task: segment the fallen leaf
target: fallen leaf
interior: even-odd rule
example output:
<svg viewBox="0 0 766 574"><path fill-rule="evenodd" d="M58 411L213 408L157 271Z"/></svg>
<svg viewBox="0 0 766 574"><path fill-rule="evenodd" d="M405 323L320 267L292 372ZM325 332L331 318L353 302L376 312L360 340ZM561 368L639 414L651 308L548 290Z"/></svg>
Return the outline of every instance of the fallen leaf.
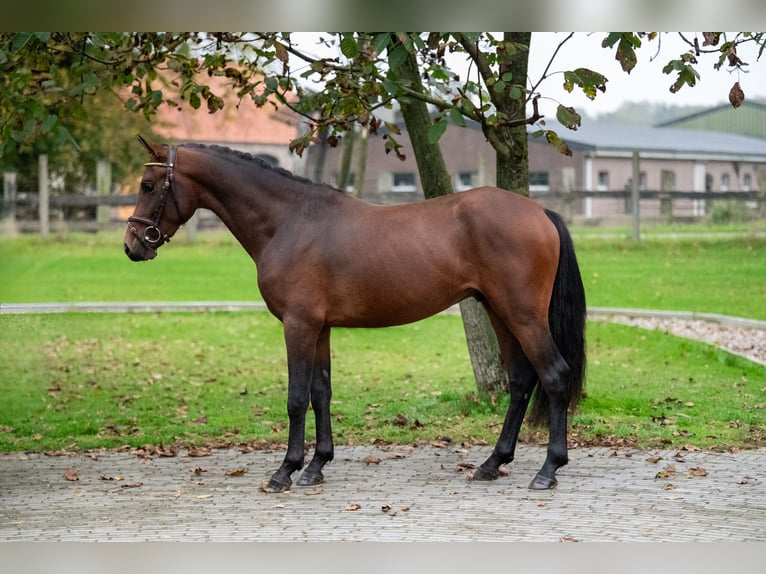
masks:
<svg viewBox="0 0 766 574"><path fill-rule="evenodd" d="M323 493L323 489L322 488L319 488L315 489L307 490L303 491L303 493L308 496L318 495Z"/></svg>
<svg viewBox="0 0 766 574"><path fill-rule="evenodd" d="M119 475L115 476L110 476L100 475L98 480L107 481L120 481L124 480L124 477Z"/></svg>
<svg viewBox="0 0 766 574"><path fill-rule="evenodd" d="M561 543L562 542L579 542L579 540L572 536L564 536L560 538Z"/></svg>
<svg viewBox="0 0 766 574"><path fill-rule="evenodd" d="M198 418L190 421L188 421L192 424L207 424L208 420L207 416L202 416Z"/></svg>
<svg viewBox="0 0 766 574"><path fill-rule="evenodd" d="M402 513L403 512L407 512L411 509L410 508L409 506L405 506L400 509Z"/></svg>
<svg viewBox="0 0 766 574"><path fill-rule="evenodd" d="M211 455L211 449L207 447L200 447L196 448L190 448L188 452L188 457L203 457Z"/></svg>
<svg viewBox="0 0 766 574"><path fill-rule="evenodd" d="M663 487L664 490L674 490L675 488L675 486L671 483L666 483Z"/></svg>
<svg viewBox="0 0 766 574"><path fill-rule="evenodd" d="M345 510L348 511L356 511L360 509L361 509L361 505L357 504L351 504L347 506L346 506Z"/></svg>
<svg viewBox="0 0 766 574"><path fill-rule="evenodd" d="M656 474L655 478L669 478L675 474L677 469L672 465L667 465L664 469Z"/></svg>
<svg viewBox="0 0 766 574"><path fill-rule="evenodd" d="M155 448L155 452L158 456L163 457L176 457L177 453L176 449L172 447L166 447L161 444Z"/></svg>
<svg viewBox="0 0 766 574"><path fill-rule="evenodd" d="M703 477L708 475L708 472L702 467L693 467L689 469L687 476L691 478L692 477Z"/></svg>
<svg viewBox="0 0 766 574"><path fill-rule="evenodd" d="M409 424L409 420L403 415L400 413L398 413L391 422L392 425L397 426L406 426Z"/></svg>
<svg viewBox="0 0 766 574"><path fill-rule="evenodd" d="M473 464L469 463L458 463L456 467L455 472L463 472L463 471L475 469L477 467Z"/></svg>
<svg viewBox="0 0 766 574"><path fill-rule="evenodd" d="M644 460L651 463L656 463L663 459L662 458L662 457L658 455L653 455Z"/></svg>
<svg viewBox="0 0 766 574"><path fill-rule="evenodd" d="M246 473L246 469L245 467L241 467L239 468L234 469L230 470L224 472L225 476L230 477L235 477L242 476Z"/></svg>
<svg viewBox="0 0 766 574"><path fill-rule="evenodd" d="M144 482L133 482L135 483L130 483L122 485L121 484L121 488L138 488L142 486Z"/></svg>
<svg viewBox="0 0 766 574"><path fill-rule="evenodd" d="M374 456L368 456L363 459L363 461L366 465L375 464L379 464L382 460L381 458Z"/></svg>
<svg viewBox="0 0 766 574"><path fill-rule="evenodd" d="M210 498L214 495L210 494L205 494L207 495L200 495L196 496L196 499L205 499Z"/></svg>
<svg viewBox="0 0 766 574"><path fill-rule="evenodd" d="M384 504L381 508L382 512L386 513L390 511L392 507L390 505L386 504Z"/></svg>
<svg viewBox="0 0 766 574"><path fill-rule="evenodd" d="M201 473L207 472L207 468L201 467L194 467L196 468L192 469L193 474L198 475L203 474Z"/></svg>
<svg viewBox="0 0 766 574"><path fill-rule="evenodd" d="M64 472L64 476L66 480L71 481L79 481L79 472L72 468L67 468Z"/></svg>

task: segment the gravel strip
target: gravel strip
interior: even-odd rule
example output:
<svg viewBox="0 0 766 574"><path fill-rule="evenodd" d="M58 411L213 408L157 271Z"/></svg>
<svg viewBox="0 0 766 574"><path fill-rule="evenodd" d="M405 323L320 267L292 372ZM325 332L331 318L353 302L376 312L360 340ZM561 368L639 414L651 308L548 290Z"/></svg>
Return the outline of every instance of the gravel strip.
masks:
<svg viewBox="0 0 766 574"><path fill-rule="evenodd" d="M742 356L760 364L766 365L766 331L759 329L726 326L715 322L672 318L642 317L633 317L625 315L614 315L605 319L612 322L650 330L661 330L678 336L701 341L715 345L731 353Z"/></svg>

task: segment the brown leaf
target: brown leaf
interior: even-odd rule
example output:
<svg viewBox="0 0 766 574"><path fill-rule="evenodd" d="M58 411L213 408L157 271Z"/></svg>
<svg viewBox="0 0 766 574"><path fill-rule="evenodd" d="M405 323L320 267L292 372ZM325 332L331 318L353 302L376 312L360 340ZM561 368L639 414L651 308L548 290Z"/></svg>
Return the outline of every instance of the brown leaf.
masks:
<svg viewBox="0 0 766 574"><path fill-rule="evenodd" d="M196 468L192 469L193 474L197 475L201 475L202 473L207 472L207 468L201 467L194 467Z"/></svg>
<svg viewBox="0 0 766 574"><path fill-rule="evenodd" d="M667 465L664 469L656 474L655 478L669 478L676 473L676 468L672 465Z"/></svg>
<svg viewBox="0 0 766 574"><path fill-rule="evenodd" d="M155 448L155 452L157 456L162 457L175 457L177 453L176 449L172 447L166 447L161 444Z"/></svg>
<svg viewBox="0 0 766 574"><path fill-rule="evenodd" d="M662 457L658 455L654 455L644 459L648 462L652 463L656 463L661 460L662 460Z"/></svg>
<svg viewBox="0 0 766 574"><path fill-rule="evenodd" d="M692 477L703 477L708 475L708 472L702 467L693 467L689 469L687 476L691 478Z"/></svg>
<svg viewBox="0 0 766 574"><path fill-rule="evenodd" d="M71 481L79 481L79 472L72 468L67 468L64 472L64 476L66 480Z"/></svg>
<svg viewBox="0 0 766 574"><path fill-rule="evenodd" d="M380 463L382 459L378 457L374 456L368 456L363 459L363 461L366 465L375 464L380 464Z"/></svg>
<svg viewBox="0 0 766 574"><path fill-rule="evenodd" d="M397 426L406 426L409 424L409 420L403 415L400 413L398 413L391 422L392 425Z"/></svg>
<svg viewBox="0 0 766 574"><path fill-rule="evenodd" d="M242 476L246 473L246 469L245 467L241 467L239 468L234 469L230 470L224 472L225 476L230 477L235 477Z"/></svg>
<svg viewBox="0 0 766 574"><path fill-rule="evenodd" d="M129 483L122 485L121 484L121 488L138 488L142 486L144 482L132 482L134 483Z"/></svg>
<svg viewBox="0 0 766 574"><path fill-rule="evenodd" d="M211 455L211 449L207 447L198 447L196 448L190 448L188 452L188 457L203 457Z"/></svg>
<svg viewBox="0 0 766 574"><path fill-rule="evenodd" d="M360 509L361 509L361 505L357 504L350 504L344 509L347 511L356 511Z"/></svg>
<svg viewBox="0 0 766 574"><path fill-rule="evenodd" d="M740 82L735 82L729 93L729 100L731 104L734 108L738 108L742 104L745 99L745 95L739 83Z"/></svg>
<svg viewBox="0 0 766 574"><path fill-rule="evenodd" d="M124 477L119 475L115 476L112 476L100 475L98 480L107 481L120 481L124 480Z"/></svg>
<svg viewBox="0 0 766 574"><path fill-rule="evenodd" d="M387 513L391 510L392 507L388 504L384 504L381 508L382 512Z"/></svg>
<svg viewBox="0 0 766 574"><path fill-rule="evenodd" d="M198 418L190 421L191 424L207 424L208 420L207 416L202 416Z"/></svg>

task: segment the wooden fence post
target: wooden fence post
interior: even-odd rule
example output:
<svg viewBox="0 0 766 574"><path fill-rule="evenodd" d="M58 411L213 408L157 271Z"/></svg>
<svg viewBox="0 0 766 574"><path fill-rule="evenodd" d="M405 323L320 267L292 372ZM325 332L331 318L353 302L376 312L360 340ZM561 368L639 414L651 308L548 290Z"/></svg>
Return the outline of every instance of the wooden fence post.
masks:
<svg viewBox="0 0 766 574"><path fill-rule="evenodd" d="M17 188L17 176L16 172L4 172L3 177L3 194L4 208L2 216L3 222L3 232L12 235L16 235L16 210Z"/></svg>
<svg viewBox="0 0 766 574"><path fill-rule="evenodd" d="M112 186L112 166L110 162L103 160L99 160L96 166L96 179L97 195L101 197L110 195ZM100 229L103 229L109 222L111 218L111 207L107 205L98 205L97 208L96 218Z"/></svg>
<svg viewBox="0 0 766 574"><path fill-rule="evenodd" d="M50 221L49 217L50 199L50 192L48 166L48 158L47 154L40 154L38 158L38 205L40 228L40 232L43 237L47 237L50 233Z"/></svg>

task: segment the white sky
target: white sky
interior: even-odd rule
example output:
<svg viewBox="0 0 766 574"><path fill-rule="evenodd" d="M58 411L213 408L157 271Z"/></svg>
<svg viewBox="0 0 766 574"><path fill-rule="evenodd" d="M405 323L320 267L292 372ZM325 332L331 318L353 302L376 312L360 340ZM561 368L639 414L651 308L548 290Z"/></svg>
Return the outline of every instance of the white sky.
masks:
<svg viewBox="0 0 766 574"><path fill-rule="evenodd" d="M674 95L669 89L676 76L662 73L662 69L669 60L675 59L689 48L676 33L664 33L660 35L661 42L644 39L642 47L637 50L638 63L630 74L625 73L614 58L615 50L602 48L601 43L607 33L577 32L558 54L549 72L550 77L540 85L539 90L543 97L539 101L540 110L546 118L554 119L557 105L561 103L593 116L613 111L626 102L647 102L683 105L698 105L715 106L728 102L728 93L735 81L739 81L746 97L766 99L766 52L760 61L756 61L756 52L752 48L740 54L740 58L750 64L748 73L730 72L724 67L717 71L712 67L716 60L716 55L702 55L696 68L702 77L694 88L685 86ZM608 80L605 93L599 92L595 100L591 101L580 91L566 92L563 88L563 73L551 75L551 73L585 67L603 74ZM533 33L530 51L529 76L533 84L537 82L558 45L569 33L541 32ZM296 32L291 35L306 53L331 55L316 44L320 33ZM467 68L458 60L452 64L464 79Z"/></svg>
<svg viewBox="0 0 766 574"><path fill-rule="evenodd" d="M539 88L544 97L557 98L560 103L596 115L616 110L622 103L646 101L682 105L718 105L728 102L728 93L734 83L738 80L747 98L766 98L766 52L760 61L756 60L756 51L751 48L740 54L740 58L749 64L750 73L730 72L724 67L717 71L712 68L717 59L715 55L702 55L696 68L701 77L694 88L686 86L673 95L668 89L676 77L661 72L666 63L689 49L676 33L661 34L661 50L657 56L658 42L644 39L642 47L637 50L638 64L628 76L614 58L615 49L600 48L606 33L577 33L558 54L550 71L562 71L584 66L607 76L606 93L600 93L592 102L583 94L575 91L570 94L563 89L563 75L559 74L548 79ZM556 47L568 34L562 33L533 33L530 51L529 75L533 82L539 79ZM540 99L541 112L550 117L554 116L557 103Z"/></svg>

